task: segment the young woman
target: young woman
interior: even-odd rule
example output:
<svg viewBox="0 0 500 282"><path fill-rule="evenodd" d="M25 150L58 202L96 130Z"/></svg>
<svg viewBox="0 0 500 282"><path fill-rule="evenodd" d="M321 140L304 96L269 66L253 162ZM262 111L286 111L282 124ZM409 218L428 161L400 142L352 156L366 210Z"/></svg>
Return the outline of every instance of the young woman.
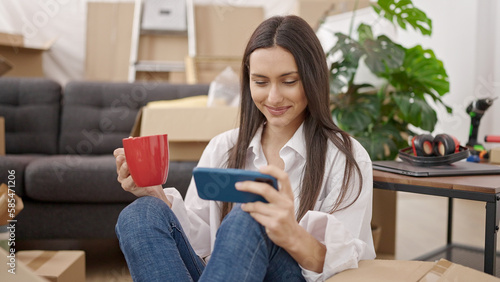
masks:
<svg viewBox="0 0 500 282"><path fill-rule="evenodd" d="M200 167L240 168L270 174L278 179L279 191L264 183L246 181L236 185L237 189L262 195L269 203L257 202L237 205L202 200L198 196L192 180L184 201L175 188L149 187L137 187L130 176L122 148L115 150L118 178L124 189L140 197L121 212L115 229L134 281L322 281L342 270L357 267L358 260L375 258L370 224L372 208L372 170L370 158L362 146L335 125L330 115L328 70L324 53L315 33L305 21L295 16L270 18L259 25L249 40L242 62L242 91L240 127L217 136L211 140L198 163Z"/></svg>

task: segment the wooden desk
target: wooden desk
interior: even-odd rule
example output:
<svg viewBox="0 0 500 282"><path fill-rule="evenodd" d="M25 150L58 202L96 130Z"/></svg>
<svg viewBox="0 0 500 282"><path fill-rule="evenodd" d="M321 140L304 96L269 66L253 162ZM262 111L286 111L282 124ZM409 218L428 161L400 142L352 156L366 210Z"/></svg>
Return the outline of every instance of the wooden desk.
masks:
<svg viewBox="0 0 500 282"><path fill-rule="evenodd" d="M445 250L457 246L452 244L452 226L453 204L453 198L457 198L469 200L481 201L486 203L486 216L485 235L484 258L484 272L495 275L496 263L497 232L499 228L500 210L498 203L500 199L500 175L486 175L464 176L442 177L415 177L402 175L374 170L373 172L374 188L388 190L414 193L437 196L448 197L448 213L447 244L444 248ZM426 255L418 259L425 260ZM434 254L429 254L429 259Z"/></svg>

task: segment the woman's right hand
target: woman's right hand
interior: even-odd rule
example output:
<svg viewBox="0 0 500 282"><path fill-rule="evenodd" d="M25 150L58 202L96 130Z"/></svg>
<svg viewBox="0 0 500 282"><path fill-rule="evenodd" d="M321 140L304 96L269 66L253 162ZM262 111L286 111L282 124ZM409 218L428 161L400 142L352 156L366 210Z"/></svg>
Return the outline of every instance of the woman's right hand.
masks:
<svg viewBox="0 0 500 282"><path fill-rule="evenodd" d="M121 185L124 190L133 194L138 197L147 196L153 196L165 201L170 208L171 204L166 197L164 193L161 185L152 186L148 187L141 187L137 186L132 177L129 170L128 165L126 161L124 150L123 148L117 148L113 153L115 159L118 177L116 178Z"/></svg>

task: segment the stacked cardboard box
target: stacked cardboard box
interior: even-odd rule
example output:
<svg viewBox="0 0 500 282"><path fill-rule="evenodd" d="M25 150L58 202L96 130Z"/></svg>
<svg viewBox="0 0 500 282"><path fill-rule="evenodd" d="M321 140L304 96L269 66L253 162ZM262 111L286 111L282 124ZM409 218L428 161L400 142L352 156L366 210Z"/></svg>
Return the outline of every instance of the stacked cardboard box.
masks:
<svg viewBox="0 0 500 282"><path fill-rule="evenodd" d="M43 77L44 75L43 71L42 58L43 53L49 50L53 44L55 40L51 40L46 42L34 42L26 41L23 36L18 34L0 33L0 54L4 59L4 65L7 64L13 69L5 72L4 76L27 77Z"/></svg>
<svg viewBox="0 0 500 282"><path fill-rule="evenodd" d="M344 13L353 11L355 7L358 9L365 8L370 6L370 0L361 0L357 1L345 0L297 0L295 6L294 14L298 15L308 22L313 28L317 28L320 21L322 17L332 15Z"/></svg>
<svg viewBox="0 0 500 282"><path fill-rule="evenodd" d="M238 126L238 108L226 106L214 107L162 107L144 106L138 114L133 130L132 128L131 136L144 136L162 134L168 134L170 156L170 160L175 161L197 161L208 143L214 136Z"/></svg>
<svg viewBox="0 0 500 282"><path fill-rule="evenodd" d="M89 2L87 9L86 79L105 81L127 81L131 44L131 37L133 25L134 3L123 2L119 3ZM207 5L195 5L195 12L197 56L215 58L215 60L204 61L196 66L198 71L197 75L199 83L210 83L228 64L227 60L216 60L221 57L241 57L243 53L246 42L255 28L264 18L263 7L247 7ZM140 35L138 54L138 61L173 62L184 62L188 54L188 40L187 33L171 33L167 32L159 33L146 32ZM182 72L160 73L162 72L140 72L136 75L138 80L166 80L170 82L182 83L186 82L186 74ZM236 71L240 65L239 59L229 63Z"/></svg>

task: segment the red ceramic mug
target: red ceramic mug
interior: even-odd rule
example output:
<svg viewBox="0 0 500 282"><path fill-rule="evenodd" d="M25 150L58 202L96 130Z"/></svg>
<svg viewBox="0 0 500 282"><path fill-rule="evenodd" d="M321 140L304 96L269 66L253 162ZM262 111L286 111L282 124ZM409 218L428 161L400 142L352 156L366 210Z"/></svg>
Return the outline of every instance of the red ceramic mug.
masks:
<svg viewBox="0 0 500 282"><path fill-rule="evenodd" d="M169 163L169 150L167 133L163 135L157 135L137 137L127 138L123 139L123 145L126 159L130 173L135 183L140 187L145 187L164 184L167 180Z"/></svg>

